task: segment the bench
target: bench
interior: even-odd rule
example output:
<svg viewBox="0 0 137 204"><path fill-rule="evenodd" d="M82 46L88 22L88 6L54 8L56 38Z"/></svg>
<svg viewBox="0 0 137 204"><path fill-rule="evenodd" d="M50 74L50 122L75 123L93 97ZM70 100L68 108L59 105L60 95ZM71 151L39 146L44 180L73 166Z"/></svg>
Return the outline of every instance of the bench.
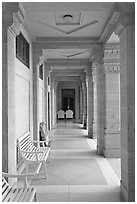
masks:
<svg viewBox="0 0 137 204"><path fill-rule="evenodd" d="M46 162L48 158L50 151L50 147L45 147L44 144L45 141L38 141L32 140L29 132L26 133L17 139L18 150L24 162L25 166L26 173L28 173L28 165L34 163L38 164L38 166L35 172L35 174L38 174L40 169L42 165L44 166L45 178L47 173L46 166ZM43 143L42 147L40 147L40 144ZM38 145L34 145L35 142Z"/></svg>
<svg viewBox="0 0 137 204"><path fill-rule="evenodd" d="M33 187L28 187L27 180L28 177L33 177L34 175L35 174L31 174L17 175L9 174L2 172L2 202L32 202L32 201L36 202L37 200L36 193L36 189ZM10 186L6 180L5 181L5 177L17 178L25 180L24 181L24 187L20 188L17 188L13 186Z"/></svg>

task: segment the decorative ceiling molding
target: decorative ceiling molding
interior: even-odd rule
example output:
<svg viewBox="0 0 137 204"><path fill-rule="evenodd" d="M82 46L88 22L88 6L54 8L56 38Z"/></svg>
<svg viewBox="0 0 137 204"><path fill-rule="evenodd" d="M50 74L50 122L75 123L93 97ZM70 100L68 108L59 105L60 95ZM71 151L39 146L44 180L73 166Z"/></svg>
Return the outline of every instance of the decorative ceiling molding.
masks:
<svg viewBox="0 0 137 204"><path fill-rule="evenodd" d="M120 71L120 65L114 65L116 64L112 65L104 65L105 69L105 73L111 73L112 74L121 72Z"/></svg>
<svg viewBox="0 0 137 204"><path fill-rule="evenodd" d="M101 42L89 41L75 41L71 40L73 41L56 41L54 40L51 42L47 40L48 41L38 41L34 43L36 48L39 49L47 49L45 50L52 49L83 49L81 50L86 49L92 49L98 47L98 46L100 43Z"/></svg>
<svg viewBox="0 0 137 204"><path fill-rule="evenodd" d="M89 22L85 24L75 28L69 31L67 31L63 30L56 26L57 27L48 24L48 23L42 21L38 21L39 23L43 25L53 29L57 31L61 32L67 35L68 35L75 32L87 27L88 27L98 22L99 21L95 20L90 22Z"/></svg>
<svg viewBox="0 0 137 204"><path fill-rule="evenodd" d="M83 66L81 67L85 66L88 66L89 64L89 62L85 62L77 60L77 62L72 61L74 62L71 61L71 60L67 61L63 61L65 62L61 61L48 61L45 63L49 66L64 66L62 67L71 66Z"/></svg>
<svg viewBox="0 0 137 204"><path fill-rule="evenodd" d="M53 55L55 57L56 56L60 56L60 58L72 58L72 57L81 55L87 53L91 53L89 51L85 51L81 52L78 50L73 49L75 50L69 50L65 51L67 50L61 50L63 51L56 49L54 50L43 50L43 52L47 59L53 59Z"/></svg>
<svg viewBox="0 0 137 204"><path fill-rule="evenodd" d="M80 25L81 23L81 12L57 12L55 15L55 19L56 25L66 25L64 26L73 25Z"/></svg>
<svg viewBox="0 0 137 204"><path fill-rule="evenodd" d="M36 41L36 37L31 27L31 24L30 24L26 13L22 3L20 1L19 3L19 16L21 20L22 18L24 22L23 23L24 28L27 30L29 35L33 42L34 41L35 42Z"/></svg>
<svg viewBox="0 0 137 204"><path fill-rule="evenodd" d="M70 59L72 60L68 59L58 59L54 58L56 59L49 59L48 58L47 63L50 62L48 63L52 62L51 63L53 62L58 63L90 63L91 65L91 62L89 60L85 59Z"/></svg>
<svg viewBox="0 0 137 204"><path fill-rule="evenodd" d="M103 29L101 34L100 37L100 41L101 41L105 43L107 42L107 41L110 37L114 30L114 26L117 21L118 21L119 17L119 13L115 11L115 2L113 2L111 6L109 14L106 22Z"/></svg>
<svg viewBox="0 0 137 204"><path fill-rule="evenodd" d="M120 59L104 59L104 63L107 64L119 64L120 63Z"/></svg>
<svg viewBox="0 0 137 204"><path fill-rule="evenodd" d="M36 40L36 42L43 42L41 43L45 42L54 43L60 42L59 43L67 42L71 42L76 43L74 42L79 42L83 44L84 43L94 43L99 42L99 38L95 37L37 37Z"/></svg>
<svg viewBox="0 0 137 204"><path fill-rule="evenodd" d="M111 49L116 50L120 50L120 44L118 43L109 43L105 44L105 49L109 50L113 50Z"/></svg>

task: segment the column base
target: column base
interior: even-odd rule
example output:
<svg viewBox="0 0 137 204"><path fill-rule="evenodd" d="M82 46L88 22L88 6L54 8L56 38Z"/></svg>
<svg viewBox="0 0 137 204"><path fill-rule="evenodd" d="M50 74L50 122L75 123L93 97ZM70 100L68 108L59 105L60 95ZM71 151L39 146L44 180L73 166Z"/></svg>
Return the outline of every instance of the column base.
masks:
<svg viewBox="0 0 137 204"><path fill-rule="evenodd" d="M124 201L127 202L135 202L135 190L134 192L130 191L130 193L126 188L122 182L121 180L121 198L123 201L124 203Z"/></svg>
<svg viewBox="0 0 137 204"><path fill-rule="evenodd" d="M88 132L88 137L92 139L93 139L93 132L94 131L90 130Z"/></svg>
<svg viewBox="0 0 137 204"><path fill-rule="evenodd" d="M120 131L118 130L105 130L104 140L105 140L103 151L104 156L108 158L110 157L111 158L119 158L121 156L120 149Z"/></svg>
<svg viewBox="0 0 137 204"><path fill-rule="evenodd" d="M97 145L97 152L99 155L103 155L102 149L98 147L100 146Z"/></svg>
<svg viewBox="0 0 137 204"><path fill-rule="evenodd" d="M104 149L103 152L104 157L107 158L120 158L121 156L121 154L120 149Z"/></svg>

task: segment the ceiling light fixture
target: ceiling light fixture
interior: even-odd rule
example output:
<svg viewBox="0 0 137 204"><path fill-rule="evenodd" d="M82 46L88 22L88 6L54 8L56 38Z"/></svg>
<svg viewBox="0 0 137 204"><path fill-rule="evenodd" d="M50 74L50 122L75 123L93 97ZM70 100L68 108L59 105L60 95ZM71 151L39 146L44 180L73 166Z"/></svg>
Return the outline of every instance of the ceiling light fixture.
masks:
<svg viewBox="0 0 137 204"><path fill-rule="evenodd" d="M65 14L63 17L66 23L67 22L68 23L72 21L73 17L73 16L69 14Z"/></svg>

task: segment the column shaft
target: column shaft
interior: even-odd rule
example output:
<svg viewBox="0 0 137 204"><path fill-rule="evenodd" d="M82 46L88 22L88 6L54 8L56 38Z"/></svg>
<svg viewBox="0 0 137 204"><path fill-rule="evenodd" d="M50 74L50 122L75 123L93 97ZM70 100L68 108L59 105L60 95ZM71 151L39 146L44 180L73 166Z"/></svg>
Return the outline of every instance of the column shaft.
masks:
<svg viewBox="0 0 137 204"><path fill-rule="evenodd" d="M91 70L89 70L87 74L87 120L88 120L87 122L88 136L92 138L93 136L93 83L92 79Z"/></svg>
<svg viewBox="0 0 137 204"><path fill-rule="evenodd" d="M100 49L97 49L94 54L95 58L96 65L96 69L97 89L97 148L98 154L103 154L104 146L104 136L105 120L106 120L105 113L105 79L104 68L103 53L103 49L102 45L100 45Z"/></svg>
<svg viewBox="0 0 137 204"><path fill-rule="evenodd" d="M126 29L124 30L120 36L120 71L121 73L120 78L120 82L121 88L120 86L121 98L121 160L121 189L122 193L125 198L126 201L135 201L135 35L135 29L134 25L128 25Z"/></svg>
<svg viewBox="0 0 137 204"><path fill-rule="evenodd" d="M107 69L105 79L106 77L106 121L105 136L105 140L104 153L105 157L120 157L120 74L118 69L116 72L109 70L108 71ZM110 69L110 65L109 68Z"/></svg>
<svg viewBox="0 0 137 204"><path fill-rule="evenodd" d="M83 86L83 126L86 130L87 124L87 91L86 84L84 81Z"/></svg>

